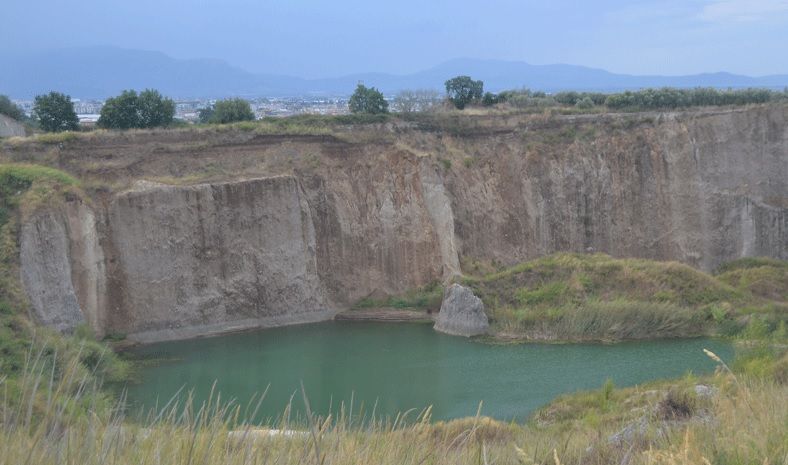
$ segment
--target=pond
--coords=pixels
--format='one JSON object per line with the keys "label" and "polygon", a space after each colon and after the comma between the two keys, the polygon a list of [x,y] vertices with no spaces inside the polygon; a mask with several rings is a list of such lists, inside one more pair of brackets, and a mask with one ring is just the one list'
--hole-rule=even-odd
{"label": "pond", "polygon": [[714,372],[715,364],[701,352],[706,347],[729,361],[734,351],[728,342],[712,339],[658,340],[602,344],[540,344],[490,345],[435,332],[430,325],[410,323],[327,322],[317,324],[283,327],[217,337],[154,344],[133,349],[133,357],[150,361],[141,365],[138,382],[127,386],[130,404],[137,412],[163,406],[178,392],[192,391],[198,405],[208,399],[215,381],[214,393],[221,393],[221,400],[233,399],[243,407],[268,388],[255,421],[276,419],[293,395],[293,412],[303,412],[303,402],[300,387],[302,381],[313,411],[322,415],[336,411],[342,401],[348,409],[352,398],[354,411],[379,416],[392,416],[409,409],[421,409],[432,405],[433,419],[448,419],[475,415],[481,401],[481,413],[502,420],[523,420],[535,410],[560,394],[601,387],[608,378],[618,386],[628,386],[661,378],[679,377],[690,371],[697,374]]}

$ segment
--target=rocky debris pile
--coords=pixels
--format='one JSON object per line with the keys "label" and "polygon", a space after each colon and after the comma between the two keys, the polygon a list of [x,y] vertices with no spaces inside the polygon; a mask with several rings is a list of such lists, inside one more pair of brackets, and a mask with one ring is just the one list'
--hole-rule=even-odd
{"label": "rocky debris pile", "polygon": [[444,293],[442,304],[434,326],[434,330],[449,334],[468,337],[486,333],[489,327],[488,318],[484,311],[484,304],[471,290],[458,284],[452,284]]}
{"label": "rocky debris pile", "polygon": [[634,443],[647,443],[650,434],[657,438],[664,437],[671,429],[684,426],[688,422],[698,422],[705,423],[712,420],[711,414],[705,404],[709,403],[717,394],[718,388],[704,384],[699,384],[694,386],[692,393],[684,392],[674,389],[668,391],[654,409],[646,415],[628,424],[621,430],[608,438],[608,443],[613,446],[630,448]]}

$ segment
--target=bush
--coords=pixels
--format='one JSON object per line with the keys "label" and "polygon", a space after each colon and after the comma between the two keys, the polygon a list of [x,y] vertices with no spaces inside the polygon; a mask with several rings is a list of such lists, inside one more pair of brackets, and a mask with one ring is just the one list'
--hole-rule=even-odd
{"label": "bush", "polygon": [[592,99],[590,97],[586,96],[576,102],[574,106],[577,108],[582,109],[589,109],[593,107],[594,107],[594,103]]}
{"label": "bush", "polygon": [[766,89],[734,89],[721,90],[710,88],[679,89],[665,87],[657,89],[648,88],[637,91],[628,91],[621,93],[609,95],[604,102],[607,107],[617,109],[631,108],[650,109],[667,109],[682,108],[694,106],[707,106],[740,105],[752,103],[762,103],[778,99],[780,94]]}
{"label": "bush", "polygon": [[235,98],[217,101],[213,107],[205,112],[201,111],[200,116],[201,120],[205,117],[209,123],[222,124],[245,121],[251,121],[255,120],[255,115],[251,108],[249,102],[241,98]]}
{"label": "bush", "polygon": [[440,101],[440,97],[437,91],[427,89],[423,90],[403,90],[394,98],[393,105],[394,111],[406,114],[422,111],[426,111],[431,109]]}
{"label": "bush", "polygon": [[697,395],[689,390],[673,387],[668,392],[664,398],[660,402],[657,407],[657,414],[663,420],[671,421],[688,419],[694,415],[698,408],[698,402]]}
{"label": "bush", "polygon": [[554,96],[548,96],[543,92],[534,92],[528,89],[522,89],[520,90],[510,90],[499,93],[498,96],[500,102],[506,102],[512,106],[522,108],[542,108],[551,107],[558,104]]}
{"label": "bush", "polygon": [[506,100],[497,95],[486,91],[482,99],[482,104],[489,107],[499,103]]}

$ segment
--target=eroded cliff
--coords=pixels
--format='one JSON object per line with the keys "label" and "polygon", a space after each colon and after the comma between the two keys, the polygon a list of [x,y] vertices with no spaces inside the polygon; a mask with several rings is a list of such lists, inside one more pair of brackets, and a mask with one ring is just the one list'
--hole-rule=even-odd
{"label": "eroded cliff", "polygon": [[656,114],[559,117],[496,115],[462,120],[463,127],[400,120],[375,126],[336,128],[333,134],[272,135],[238,131],[176,131],[104,136],[72,142],[55,150],[34,146],[7,148],[4,159],[46,161],[94,183],[92,207],[75,200],[58,209],[35,214],[21,229],[22,278],[40,320],[66,330],[84,318],[101,334],[122,333],[142,341],[178,338],[242,328],[322,320],[364,296],[396,293],[461,273],[461,264],[471,260],[508,264],[557,251],[601,251],[609,254],[681,261],[706,270],[741,256],[769,256],[788,260],[788,106],[774,105],[742,109]]}

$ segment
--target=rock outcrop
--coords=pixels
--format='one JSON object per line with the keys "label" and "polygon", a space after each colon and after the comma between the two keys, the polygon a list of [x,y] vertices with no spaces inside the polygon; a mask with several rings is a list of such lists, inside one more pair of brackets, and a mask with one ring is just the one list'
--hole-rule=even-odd
{"label": "rock outcrop", "polygon": [[[31,216],[21,229],[21,274],[36,315],[44,322],[65,331],[84,319],[100,334],[121,333],[140,341],[173,339],[253,327],[324,320],[368,295],[393,295],[459,274],[463,263],[481,262],[508,265],[558,251],[603,252],[616,256],[680,261],[708,271],[727,261],[746,256],[788,257],[788,104],[701,112],[544,118],[491,116],[459,121],[471,126],[460,131],[411,125],[351,128],[344,136],[268,136],[247,132],[217,131],[110,134],[72,142],[57,149],[60,166],[76,174],[109,183],[138,179],[130,189],[119,192],[99,191],[88,205],[75,200]],[[138,181],[162,175],[181,178],[218,169],[224,180],[177,186]],[[16,154],[14,159],[51,159],[50,152]]]}
{"label": "rock outcrop", "polygon": [[214,332],[324,320],[333,316],[334,312],[327,302],[317,273],[315,232],[310,210],[297,180],[290,175],[236,182],[184,187],[145,184],[114,199],[108,210],[108,248],[112,251],[111,276],[115,277],[113,288],[115,309],[108,315],[110,327],[115,331],[133,335],[136,340],[145,341],[182,338]]}
{"label": "rock outcrop", "polygon": [[434,326],[435,330],[449,334],[468,337],[480,335],[486,333],[489,327],[489,322],[484,310],[483,302],[467,288],[455,283],[448,287],[445,291],[441,307]]}
{"label": "rock outcrop", "polygon": [[9,117],[0,113],[0,137],[12,137],[16,136],[23,137],[26,135],[26,131],[24,125]]}
{"label": "rock outcrop", "polygon": [[62,332],[70,332],[85,321],[72,281],[72,274],[69,239],[65,217],[55,212],[50,211],[34,215],[22,227],[20,238],[20,260],[21,282],[29,298],[35,316],[41,323]]}

